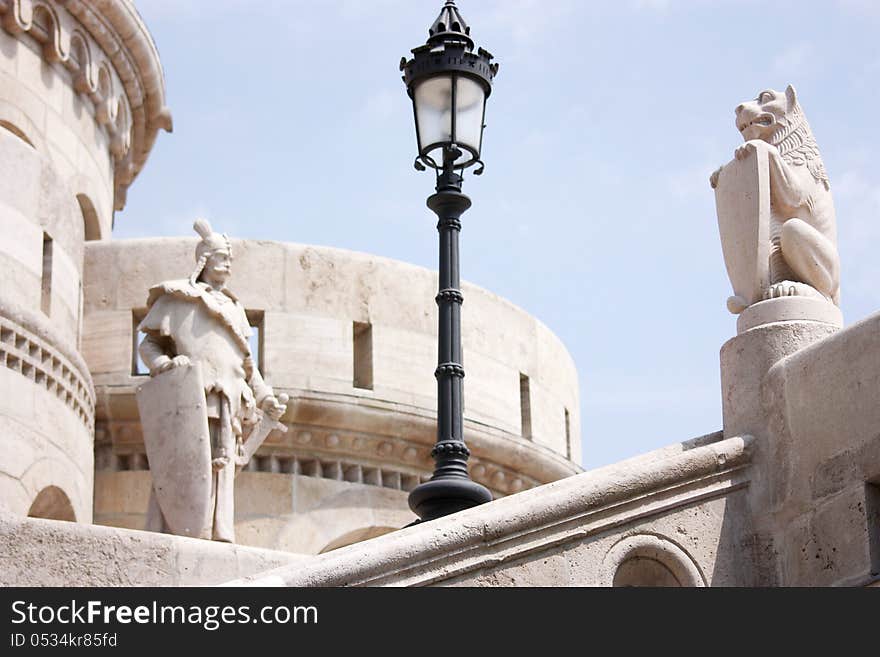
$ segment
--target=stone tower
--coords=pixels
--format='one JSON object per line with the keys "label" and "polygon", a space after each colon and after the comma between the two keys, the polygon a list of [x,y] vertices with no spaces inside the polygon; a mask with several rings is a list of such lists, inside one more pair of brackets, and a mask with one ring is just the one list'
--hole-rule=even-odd
{"label": "stone tower", "polygon": [[109,239],[115,210],[124,208],[127,189],[144,165],[160,129],[171,130],[171,116],[165,106],[163,74],[155,44],[130,0],[0,0],[0,232],[0,266],[3,272],[0,299],[0,432],[4,440],[0,456],[0,500],[16,514],[92,522],[95,387],[82,355],[83,269],[85,242]]}

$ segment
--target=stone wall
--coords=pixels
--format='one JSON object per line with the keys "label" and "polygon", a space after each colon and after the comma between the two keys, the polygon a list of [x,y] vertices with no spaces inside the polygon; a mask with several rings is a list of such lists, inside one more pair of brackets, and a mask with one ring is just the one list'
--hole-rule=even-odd
{"label": "stone wall", "polygon": [[774,547],[767,568],[775,582],[793,586],[860,585],[880,579],[880,314],[875,314],[777,362],[769,371],[762,387],[769,444],[766,456],[768,471],[774,475],[760,491],[760,502],[766,511],[757,524],[763,541]]}

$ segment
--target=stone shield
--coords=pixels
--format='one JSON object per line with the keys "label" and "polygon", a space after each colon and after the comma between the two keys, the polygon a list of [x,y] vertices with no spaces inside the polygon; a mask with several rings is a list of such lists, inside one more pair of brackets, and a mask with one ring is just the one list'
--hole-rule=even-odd
{"label": "stone shield", "polygon": [[763,294],[769,283],[770,225],[770,180],[768,150],[759,144],[756,149],[749,150],[747,156],[741,160],[735,159],[723,167],[720,173],[715,191],[718,222],[725,264],[735,295],[752,304],[762,300]]}
{"label": "stone shield", "polygon": [[146,450],[157,500],[169,529],[176,535],[210,539],[212,530],[211,453],[205,394],[200,364],[171,368],[138,388],[136,394]]}

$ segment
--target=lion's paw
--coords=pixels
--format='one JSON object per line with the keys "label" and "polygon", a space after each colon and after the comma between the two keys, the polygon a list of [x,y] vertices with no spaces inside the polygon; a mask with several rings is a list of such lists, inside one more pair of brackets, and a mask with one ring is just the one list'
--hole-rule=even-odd
{"label": "lion's paw", "polygon": [[723,167],[720,167],[711,174],[709,179],[711,188],[716,189],[718,184],[719,178]]}
{"label": "lion's paw", "polygon": [[797,281],[791,281],[787,280],[772,285],[764,292],[763,296],[764,300],[786,297],[800,296],[804,297],[825,298],[816,289],[807,284]]}
{"label": "lion's paw", "polygon": [[754,142],[754,140],[747,142],[740,146],[735,149],[734,154],[734,158],[739,161],[746,159],[746,158],[757,151],[757,146]]}

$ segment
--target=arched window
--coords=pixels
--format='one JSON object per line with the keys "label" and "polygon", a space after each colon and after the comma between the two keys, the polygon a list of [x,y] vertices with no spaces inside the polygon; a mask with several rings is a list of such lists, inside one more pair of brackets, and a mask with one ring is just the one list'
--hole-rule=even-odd
{"label": "arched window", "polygon": [[49,486],[40,491],[40,492],[34,500],[28,512],[29,517],[76,522],[75,512],[68,497],[62,489],[56,486]]}
{"label": "arched window", "polygon": [[6,120],[0,119],[0,127],[8,131],[23,141],[32,148],[35,148],[33,143],[24,132],[17,126]]}
{"label": "arched window", "polygon": [[76,196],[82,215],[84,226],[84,237],[86,241],[101,240],[101,231],[100,222],[96,211],[94,205],[87,195],[81,193]]}

